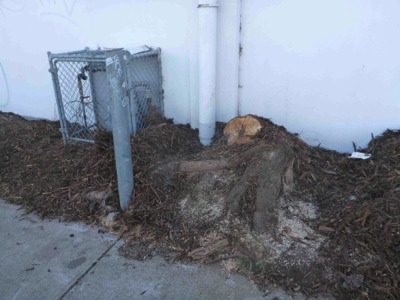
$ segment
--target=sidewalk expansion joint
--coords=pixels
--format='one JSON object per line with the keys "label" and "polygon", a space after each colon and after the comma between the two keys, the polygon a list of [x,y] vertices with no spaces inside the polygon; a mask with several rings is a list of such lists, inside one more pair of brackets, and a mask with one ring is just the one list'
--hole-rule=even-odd
{"label": "sidewalk expansion joint", "polygon": [[82,280],[97,264],[102,258],[106,256],[111,249],[121,240],[124,235],[124,233],[123,233],[101,254],[99,258],[96,259],[87,270],[76,279],[62,295],[58,298],[56,299],[60,300],[64,299],[73,288],[82,281]]}

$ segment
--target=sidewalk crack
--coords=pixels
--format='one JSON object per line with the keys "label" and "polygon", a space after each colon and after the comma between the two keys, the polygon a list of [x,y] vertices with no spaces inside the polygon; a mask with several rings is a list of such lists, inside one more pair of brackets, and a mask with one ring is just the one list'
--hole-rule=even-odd
{"label": "sidewalk crack", "polygon": [[107,255],[110,250],[122,239],[123,235],[122,233],[96,260],[92,263],[90,267],[79,276],[69,287],[59,298],[56,299],[60,300],[64,299],[67,295],[75,286],[79,284],[84,277],[92,270],[103,257]]}

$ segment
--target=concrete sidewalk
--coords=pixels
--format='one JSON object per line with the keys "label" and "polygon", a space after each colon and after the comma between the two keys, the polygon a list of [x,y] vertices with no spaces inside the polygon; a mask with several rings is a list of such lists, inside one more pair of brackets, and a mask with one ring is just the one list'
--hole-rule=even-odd
{"label": "concrete sidewalk", "polygon": [[[33,299],[194,299],[292,299],[279,290],[265,295],[244,277],[237,275],[226,276],[217,266],[200,267],[195,265],[177,264],[170,264],[160,258],[144,261],[128,260],[118,254],[118,248],[124,243],[110,233],[99,233],[98,228],[76,223],[66,223],[55,220],[41,220],[33,214],[25,215],[24,210],[0,200],[0,300]],[[300,295],[296,295],[296,299],[305,299]]]}

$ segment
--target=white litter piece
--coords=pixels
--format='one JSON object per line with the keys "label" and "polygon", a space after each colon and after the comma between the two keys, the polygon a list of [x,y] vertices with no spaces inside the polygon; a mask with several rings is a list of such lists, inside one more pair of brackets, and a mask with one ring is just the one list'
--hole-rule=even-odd
{"label": "white litter piece", "polygon": [[365,160],[370,158],[371,156],[371,154],[369,154],[358,152],[353,152],[351,156],[348,157],[350,158],[361,159]]}

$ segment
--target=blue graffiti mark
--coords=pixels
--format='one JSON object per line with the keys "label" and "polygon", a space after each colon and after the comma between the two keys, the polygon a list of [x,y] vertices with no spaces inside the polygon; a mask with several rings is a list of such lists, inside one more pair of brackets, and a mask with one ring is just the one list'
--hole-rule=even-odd
{"label": "blue graffiti mark", "polygon": [[0,1],[0,14],[4,16],[3,17],[5,16],[5,11],[14,12],[20,12],[25,8],[27,1],[28,0],[4,0]]}
{"label": "blue graffiti mark", "polygon": [[[41,16],[54,16],[59,17],[68,21],[76,25],[72,18],[77,1],[78,0],[70,0],[72,1],[65,0],[59,1],[53,0],[49,0],[45,1],[41,0],[40,1],[41,6],[45,8],[47,10],[40,13]],[[58,5],[61,3],[63,5]]]}
{"label": "blue graffiti mark", "polygon": [[70,7],[69,5],[68,7],[68,2],[67,4],[66,0],[63,0],[64,5],[65,9],[70,17],[72,17],[73,11],[74,13],[74,8],[76,4],[76,1],[78,0],[73,0]]}
{"label": "blue graffiti mark", "polygon": [[[62,19],[66,20],[75,25],[77,25],[72,19],[76,5],[78,1],[76,0],[36,0],[39,5],[39,16],[49,16],[58,17]],[[28,3],[30,4],[30,2],[26,0],[0,0],[0,16],[6,17],[6,12],[16,13],[21,12],[25,9]]]}
{"label": "blue graffiti mark", "polygon": [[[9,103],[10,97],[10,93],[6,73],[0,61],[0,71],[1,69],[0,76],[1,74],[4,82],[4,84],[1,84],[0,85],[0,90],[1,92],[1,87],[4,85],[5,89],[5,97],[3,100],[1,93],[0,96],[0,106],[5,106]],[[0,83],[1,83],[1,75],[0,77]]]}

